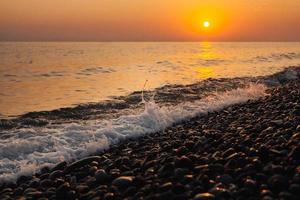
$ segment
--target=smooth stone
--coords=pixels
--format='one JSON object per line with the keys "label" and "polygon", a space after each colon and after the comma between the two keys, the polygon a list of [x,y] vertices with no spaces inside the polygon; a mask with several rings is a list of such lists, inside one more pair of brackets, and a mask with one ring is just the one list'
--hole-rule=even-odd
{"label": "smooth stone", "polygon": [[193,199],[194,200],[210,200],[215,199],[215,195],[214,195],[210,193],[199,193],[201,194],[197,194]]}
{"label": "smooth stone", "polygon": [[58,164],[54,167],[53,167],[51,171],[54,172],[52,171],[61,170],[65,170],[63,169],[67,166],[67,162],[65,161],[62,162]]}
{"label": "smooth stone", "polygon": [[101,169],[97,171],[95,175],[95,176],[97,183],[102,184],[106,184],[110,182],[111,178],[105,171],[106,170]]}
{"label": "smooth stone", "polygon": [[98,184],[95,177],[91,177],[89,178],[85,181],[85,184],[90,187],[94,187],[98,185]]}
{"label": "smooth stone", "polygon": [[273,124],[279,126],[280,126],[284,123],[283,120],[273,120],[269,122]]}
{"label": "smooth stone", "polygon": [[93,166],[98,167],[99,165],[100,164],[96,161],[92,161],[90,164],[90,166]]}
{"label": "smooth stone", "polygon": [[266,189],[262,189],[260,193],[261,196],[273,196],[273,194],[270,190]]}
{"label": "smooth stone", "polygon": [[287,178],[281,175],[273,175],[273,176],[269,178],[268,183],[269,186],[271,190],[273,190],[275,192],[281,191],[287,189],[289,185],[288,180]]}
{"label": "smooth stone", "polygon": [[218,182],[222,183],[226,185],[228,185],[234,182],[234,179],[232,178],[233,177],[227,174],[223,174],[225,175],[218,176],[216,180]]}
{"label": "smooth stone", "polygon": [[76,190],[80,193],[82,194],[88,192],[89,191],[89,187],[86,185],[80,185],[76,187]]}
{"label": "smooth stone", "polygon": [[24,194],[35,192],[38,190],[34,188],[28,188],[24,190]]}
{"label": "smooth stone", "polygon": [[52,186],[53,185],[53,181],[52,181],[49,179],[45,179],[41,181],[40,184],[43,188],[48,188]]}
{"label": "smooth stone", "polygon": [[292,194],[297,195],[299,195],[300,197],[300,185],[296,184],[291,184],[289,188],[289,190]]}
{"label": "smooth stone", "polygon": [[300,160],[300,146],[295,146],[288,155],[288,157],[292,158],[296,160]]}
{"label": "smooth stone", "polygon": [[209,165],[207,164],[203,164],[205,165],[199,165],[193,168],[195,169],[192,169],[196,172],[200,172],[205,169],[208,169],[209,167]]}
{"label": "smooth stone", "polygon": [[209,166],[209,169],[216,173],[222,173],[224,170],[224,166],[222,164],[218,163],[214,164],[210,164]]}
{"label": "smooth stone", "polygon": [[286,191],[282,192],[280,192],[278,196],[279,196],[279,199],[289,200],[293,200],[294,198],[294,196],[290,193]]}
{"label": "smooth stone", "polygon": [[34,191],[32,192],[27,192],[25,195],[25,197],[32,198],[36,199],[42,196],[42,192],[38,191]]}
{"label": "smooth stone", "polygon": [[89,169],[89,173],[90,175],[94,175],[95,173],[98,169],[96,166],[91,166]]}
{"label": "smooth stone", "polygon": [[55,170],[57,171],[52,171],[54,172],[50,173],[49,177],[51,180],[55,180],[55,179],[63,176],[63,171],[59,170]]}
{"label": "smooth stone", "polygon": [[116,199],[114,193],[106,193],[104,196],[104,200],[115,200]]}
{"label": "smooth stone", "polygon": [[121,189],[123,189],[127,188],[132,185],[133,179],[133,177],[129,176],[122,176],[120,177],[119,177],[114,180],[113,179],[112,185],[113,185]]}
{"label": "smooth stone", "polygon": [[294,109],[292,112],[294,115],[299,116],[300,116],[300,109]]}
{"label": "smooth stone", "polygon": [[159,192],[164,192],[169,190],[172,189],[173,185],[171,182],[166,182],[168,183],[164,183],[164,184],[160,186],[159,190],[161,191]]}
{"label": "smooth stone", "polygon": [[224,188],[220,187],[216,187],[212,188],[210,191],[209,189],[209,193],[214,194],[217,199],[223,198],[226,199],[230,198],[230,196],[229,191]]}
{"label": "smooth stone", "polygon": [[29,187],[36,188],[40,185],[40,181],[39,183],[40,180],[37,178],[33,179],[32,179],[29,184]]}
{"label": "smooth stone", "polygon": [[174,169],[174,165],[170,163],[168,163],[166,164],[161,166],[158,171],[158,175],[161,177],[164,177],[172,174],[172,172]]}
{"label": "smooth stone", "polygon": [[43,174],[48,173],[50,173],[50,168],[48,166],[44,166],[46,167],[41,168],[40,172]]}
{"label": "smooth stone", "polygon": [[176,168],[174,171],[174,177],[179,180],[183,179],[183,178],[188,172],[188,170],[184,168]]}
{"label": "smooth stone", "polygon": [[183,185],[179,183],[176,184],[172,187],[172,191],[176,194],[181,194],[185,192],[186,191],[186,187]]}
{"label": "smooth stone", "polygon": [[74,162],[65,168],[64,173],[66,173],[66,174],[71,172],[77,168],[79,168],[83,167],[88,164],[94,161],[100,162],[101,161],[101,157],[97,156],[93,156],[85,158],[84,158],[78,161]]}
{"label": "smooth stone", "polygon": [[95,196],[97,196],[97,192],[95,191],[89,191],[85,193],[81,193],[81,194],[80,198],[83,199],[94,199]]}
{"label": "smooth stone", "polygon": [[61,185],[57,188],[56,193],[57,198],[68,198],[70,190],[72,189],[70,189],[70,185],[69,183],[65,183]]}
{"label": "smooth stone", "polygon": [[246,179],[244,182],[244,187],[246,187],[254,191],[256,191],[258,188],[256,181],[255,181],[251,179]]}
{"label": "smooth stone", "polygon": [[225,152],[224,150],[223,157],[227,158],[225,157],[227,157],[234,153],[235,153],[235,149],[231,148],[227,149]]}
{"label": "smooth stone", "polygon": [[66,183],[70,184],[63,179],[57,178],[54,182],[54,186],[57,187],[58,187]]}
{"label": "smooth stone", "polygon": [[21,187],[17,187],[14,191],[14,195],[20,196],[23,192],[23,188]]}
{"label": "smooth stone", "polygon": [[193,163],[188,157],[184,156],[180,157],[175,160],[175,166],[179,168],[191,168],[193,167]]}
{"label": "smooth stone", "polygon": [[275,199],[271,196],[265,196],[261,199],[264,200],[273,200]]}
{"label": "smooth stone", "polygon": [[43,179],[45,179],[49,177],[49,173],[43,173],[45,174],[41,174],[39,178],[42,180]]}
{"label": "smooth stone", "polygon": [[131,186],[127,188],[124,192],[124,196],[127,196],[125,197],[130,196],[136,195],[134,194],[137,192],[137,188],[133,186]]}
{"label": "smooth stone", "polygon": [[0,192],[0,194],[3,194],[13,192],[13,189],[9,188],[6,188],[4,189]]}
{"label": "smooth stone", "polygon": [[49,197],[56,195],[56,192],[51,190],[46,190],[48,191],[43,192],[44,196]]}
{"label": "smooth stone", "polygon": [[183,179],[185,182],[185,183],[192,182],[194,179],[194,175],[190,174],[186,174],[188,175],[185,175]]}
{"label": "smooth stone", "polygon": [[[300,140],[300,133],[295,133],[295,135],[294,133],[290,139],[293,140]],[[299,124],[299,128],[300,130],[300,126]]]}

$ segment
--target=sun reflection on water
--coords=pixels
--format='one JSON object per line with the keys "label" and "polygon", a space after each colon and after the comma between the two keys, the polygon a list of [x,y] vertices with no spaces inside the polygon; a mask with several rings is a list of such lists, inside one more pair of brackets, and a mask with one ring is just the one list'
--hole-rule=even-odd
{"label": "sun reflection on water", "polygon": [[200,68],[196,68],[197,76],[199,78],[204,79],[214,77],[214,70],[212,68],[206,67],[198,67]]}
{"label": "sun reflection on water", "polygon": [[[200,51],[197,55],[197,57],[199,60],[199,64],[195,69],[195,70],[197,74],[197,78],[205,79],[207,78],[214,77],[214,69],[213,69],[215,61],[217,60],[217,54],[214,50],[212,43],[208,42],[209,41],[205,41],[200,43]],[[202,64],[205,63],[205,65]]]}
{"label": "sun reflection on water", "polygon": [[207,60],[216,59],[217,57],[217,55],[215,51],[214,50],[212,43],[207,41],[203,41],[205,42],[201,42],[200,47],[200,53],[198,54],[198,58]]}

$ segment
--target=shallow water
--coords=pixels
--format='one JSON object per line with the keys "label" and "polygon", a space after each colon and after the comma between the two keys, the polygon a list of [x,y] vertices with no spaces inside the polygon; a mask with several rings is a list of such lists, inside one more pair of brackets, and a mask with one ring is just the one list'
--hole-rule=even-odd
{"label": "shallow water", "polygon": [[142,89],[146,80],[148,80],[146,89],[152,89],[168,84],[189,84],[209,78],[228,78],[246,76],[268,75],[281,70],[285,67],[300,64],[300,43],[211,43],[207,42],[199,43],[105,43],[40,42],[24,43],[0,42],[0,118],[18,115],[31,111],[50,110],[81,103],[96,102],[115,96],[125,95]]}
{"label": "shallow water", "polygon": [[[211,79],[194,84],[185,86],[167,86],[156,90],[157,95],[154,99],[149,98],[149,92],[147,98],[143,98],[143,93],[135,93],[131,95],[118,98],[122,99],[112,104],[95,104],[96,108],[90,104],[85,107],[83,106],[65,110],[62,116],[59,111],[30,113],[19,118],[8,120],[0,120],[0,183],[3,181],[14,181],[21,175],[30,175],[45,166],[50,167],[62,161],[69,161],[79,159],[85,156],[93,154],[108,148],[130,138],[137,138],[152,133],[161,131],[177,123],[188,120],[197,116],[203,116],[210,112],[214,112],[235,104],[244,103],[265,96],[268,88],[277,85],[300,78],[300,68],[290,68],[270,76],[250,78],[218,79]],[[87,111],[93,110],[102,112],[101,109],[106,110],[109,115],[114,115],[116,112],[120,112],[118,116],[107,118],[84,118]],[[49,122],[43,125],[39,125],[34,122],[40,118]],[[10,128],[5,128],[2,123],[15,123],[17,126]],[[131,107],[131,104],[137,104],[140,103],[143,109],[138,109],[141,107]],[[69,121],[71,115],[76,117],[77,121]],[[126,107],[129,111],[126,113],[122,112]],[[126,98],[132,99],[126,102]],[[95,116],[93,112],[89,115]],[[75,114],[78,110],[80,114]]]}
{"label": "shallow water", "polygon": [[266,87],[261,84],[255,84],[248,87],[235,89],[227,92],[219,92],[197,101],[191,103],[187,102],[179,104],[175,106],[161,107],[157,105],[154,101],[144,101],[145,107],[143,112],[135,114],[121,116],[115,119],[107,120],[88,121],[84,124],[80,123],[68,123],[57,125],[50,125],[43,127],[27,127],[5,131],[2,131],[0,137],[0,182],[5,181],[14,181],[21,175],[31,175],[43,166],[52,166],[62,161],[66,160],[79,159],[83,157],[106,149],[113,145],[130,138],[135,138],[162,130],[173,125],[174,123],[178,123],[200,115],[204,115],[210,112],[217,111],[234,104],[241,103],[264,96]]}

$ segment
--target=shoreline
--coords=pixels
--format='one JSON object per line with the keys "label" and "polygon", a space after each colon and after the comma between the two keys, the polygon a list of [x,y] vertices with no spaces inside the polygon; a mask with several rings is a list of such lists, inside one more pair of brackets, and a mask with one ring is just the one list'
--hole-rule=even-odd
{"label": "shoreline", "polygon": [[[50,124],[57,124],[79,122],[91,120],[108,119],[113,119],[125,115],[132,114],[132,110],[136,112],[143,110],[142,99],[142,91],[136,91],[126,96],[118,96],[114,97],[110,100],[102,101],[95,103],[80,104],[76,106],[72,107],[59,108],[54,110],[46,111],[35,111],[22,114],[22,115],[10,118],[0,118],[0,130],[9,130],[17,128],[38,127],[44,127]],[[223,78],[215,79],[211,78],[191,84],[185,85],[168,85],[157,88],[152,91],[144,91],[145,99],[151,99],[155,93],[155,102],[160,106],[176,105],[186,101],[195,101],[205,97],[215,91],[220,91],[220,92],[247,86],[249,83],[261,83],[272,87],[278,85],[287,81],[294,76],[299,76],[300,72],[300,66],[290,66],[276,73],[267,76],[247,77]]]}
{"label": "shoreline", "polygon": [[107,150],[93,157],[87,157],[79,161],[71,163],[62,162],[52,169],[44,168],[34,176],[27,177],[21,176],[16,183],[6,183],[1,186],[0,193],[1,199],[17,198],[23,196],[30,199],[45,197],[51,199],[59,198],[74,199],[137,199],[144,197],[151,199],[211,199],[215,198],[234,199],[244,199],[249,197],[267,199],[273,198],[296,199],[300,196],[300,122],[300,84],[299,80],[287,81],[280,86],[275,87],[269,91],[270,95],[258,100],[252,100],[245,103],[231,106],[219,111],[174,125],[164,131],[151,134],[135,139],[130,139]]}

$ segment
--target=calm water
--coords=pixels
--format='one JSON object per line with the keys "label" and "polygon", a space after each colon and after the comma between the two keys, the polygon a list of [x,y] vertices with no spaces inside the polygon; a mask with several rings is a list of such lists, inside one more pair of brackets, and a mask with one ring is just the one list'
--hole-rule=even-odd
{"label": "calm water", "polygon": [[147,89],[152,89],[167,84],[187,84],[209,78],[252,76],[271,74],[288,66],[300,64],[300,43],[210,43],[206,42],[200,43],[99,43],[41,42],[25,43],[1,42],[0,47],[0,112],[2,117],[18,115],[30,111],[50,110],[57,108],[71,106],[75,104],[100,101],[113,96],[125,95],[134,91],[141,90],[146,80],[148,80]]}

